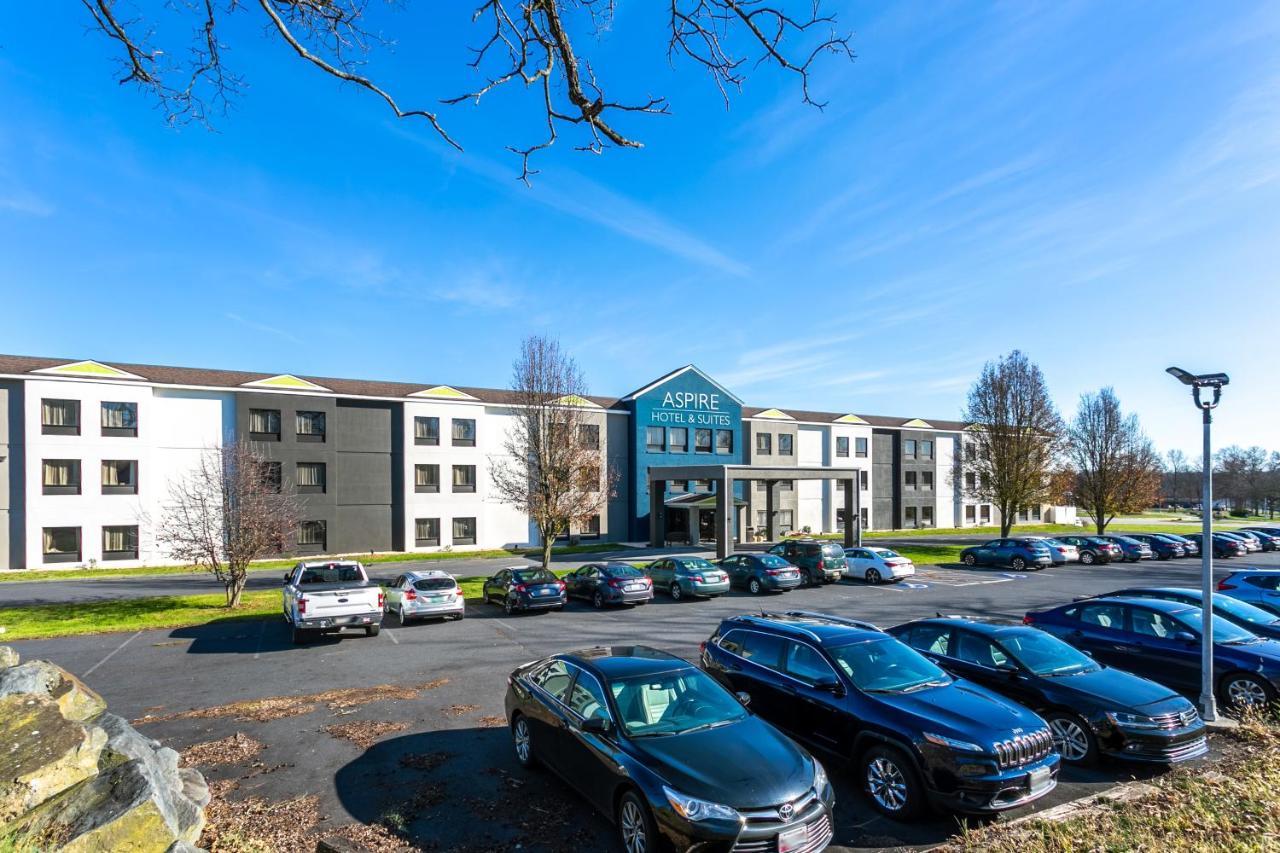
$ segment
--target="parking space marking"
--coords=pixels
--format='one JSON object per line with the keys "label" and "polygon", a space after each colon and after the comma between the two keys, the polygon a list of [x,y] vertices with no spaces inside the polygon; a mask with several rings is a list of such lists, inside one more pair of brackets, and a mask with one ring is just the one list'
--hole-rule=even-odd
{"label": "parking space marking", "polygon": [[260,629],[258,637],[257,644],[253,658],[256,660],[260,658],[263,641],[265,636],[266,628],[268,624],[267,620],[263,620],[260,625]]}
{"label": "parking space marking", "polygon": [[398,639],[396,637],[394,632],[387,632],[386,635],[392,642],[393,644],[398,645],[400,644]]}
{"label": "parking space marking", "polygon": [[126,639],[97,663],[88,669],[81,678],[88,678],[97,669],[108,661],[120,651],[134,639],[141,635],[142,631],[139,631]]}

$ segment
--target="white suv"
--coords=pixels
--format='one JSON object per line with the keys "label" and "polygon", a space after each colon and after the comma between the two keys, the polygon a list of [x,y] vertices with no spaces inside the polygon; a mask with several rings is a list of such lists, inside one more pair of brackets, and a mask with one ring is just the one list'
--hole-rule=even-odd
{"label": "white suv", "polygon": [[461,620],[465,614],[464,596],[455,579],[445,571],[434,570],[404,573],[386,588],[385,603],[386,612],[395,612],[401,624],[405,626],[411,619],[440,617]]}

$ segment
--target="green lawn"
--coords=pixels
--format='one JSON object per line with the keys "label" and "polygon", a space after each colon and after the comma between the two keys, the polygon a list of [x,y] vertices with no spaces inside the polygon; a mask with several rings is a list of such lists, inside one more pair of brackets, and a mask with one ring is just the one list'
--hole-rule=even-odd
{"label": "green lawn", "polygon": [[0,608],[0,625],[7,629],[0,639],[6,641],[189,626],[227,620],[248,620],[278,614],[281,608],[281,592],[273,590],[260,592],[247,592],[243,595],[241,607],[235,611],[225,609],[225,596],[221,593],[183,596],[166,596],[81,603],[71,606],[64,604],[48,604],[20,607]]}
{"label": "green lawn", "polygon": [[[25,570],[0,572],[0,582],[57,581],[143,576],[158,576],[199,572],[190,566],[166,566],[129,568],[105,568],[54,570]],[[492,549],[479,551],[458,551],[422,553],[386,553],[367,555],[345,555],[345,559],[356,559],[366,565],[392,563],[462,559],[480,559],[522,556],[538,560],[541,556],[540,549]],[[599,553],[631,549],[618,543],[598,542],[571,546],[553,548],[554,555]],[[258,561],[248,571],[277,571],[294,566],[299,558]],[[312,560],[322,560],[326,557],[307,557]]]}

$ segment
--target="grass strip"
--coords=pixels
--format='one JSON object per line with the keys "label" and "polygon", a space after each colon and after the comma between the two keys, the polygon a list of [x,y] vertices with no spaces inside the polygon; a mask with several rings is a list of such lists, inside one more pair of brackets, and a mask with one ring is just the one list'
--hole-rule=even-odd
{"label": "grass strip", "polygon": [[162,596],[77,603],[72,605],[62,603],[0,608],[0,623],[6,630],[0,637],[3,641],[50,638],[89,634],[182,627],[220,622],[259,619],[281,613],[281,593],[277,590],[244,592],[240,609],[231,612],[225,608],[225,596],[221,593],[181,596]]}

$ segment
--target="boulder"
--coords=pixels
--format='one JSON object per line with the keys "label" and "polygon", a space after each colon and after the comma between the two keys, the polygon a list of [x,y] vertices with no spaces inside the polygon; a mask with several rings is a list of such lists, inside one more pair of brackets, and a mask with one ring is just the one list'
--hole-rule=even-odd
{"label": "boulder", "polygon": [[12,647],[0,645],[0,669],[17,666],[20,661],[19,654]]}
{"label": "boulder", "polygon": [[0,781],[0,827],[58,794],[95,775],[107,740],[106,731],[64,717],[58,703],[42,695],[0,695]]}
{"label": "boulder", "polygon": [[147,779],[152,797],[171,832],[170,839],[197,841],[204,826],[204,808],[209,802],[209,792],[202,775],[192,768],[179,768],[179,756],[177,752],[139,733],[122,718],[105,712],[96,722],[108,735],[103,765],[109,765],[115,757],[139,763],[139,771]]}
{"label": "boulder", "polygon": [[37,660],[0,669],[0,697],[15,695],[33,695],[46,697],[56,702],[66,719],[81,722],[91,721],[105,710],[106,704],[102,698],[72,674],[49,662]]}

